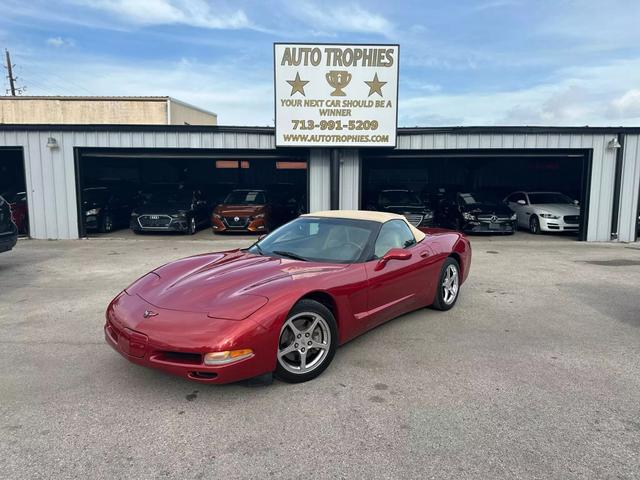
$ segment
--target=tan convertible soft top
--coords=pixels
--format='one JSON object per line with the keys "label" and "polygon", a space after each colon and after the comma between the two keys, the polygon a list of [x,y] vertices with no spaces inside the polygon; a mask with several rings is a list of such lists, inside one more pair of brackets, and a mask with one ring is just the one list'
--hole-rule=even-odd
{"label": "tan convertible soft top", "polygon": [[412,232],[416,241],[419,242],[425,238],[426,234],[409,223],[405,217],[401,215],[392,213],[372,211],[352,210],[331,210],[329,211],[322,211],[305,214],[301,216],[308,217],[313,217],[336,218],[362,220],[366,220],[381,223],[385,223],[391,220],[401,220],[405,222]]}

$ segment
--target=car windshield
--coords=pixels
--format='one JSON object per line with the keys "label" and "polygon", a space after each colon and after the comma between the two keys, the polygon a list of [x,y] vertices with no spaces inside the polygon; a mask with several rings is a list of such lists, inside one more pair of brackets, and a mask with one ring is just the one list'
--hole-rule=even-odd
{"label": "car windshield", "polygon": [[190,203],[193,197],[193,191],[177,185],[176,186],[158,187],[149,190],[149,191],[142,193],[143,203]]}
{"label": "car windshield", "polygon": [[242,205],[261,205],[266,203],[265,198],[264,192],[259,191],[239,190],[235,190],[228,194],[224,202],[225,204]]}
{"label": "car windshield", "polygon": [[362,220],[324,218],[300,217],[279,228],[249,248],[249,251],[256,254],[320,262],[337,263],[352,263],[358,261],[372,241],[373,237],[379,229],[380,223]]}
{"label": "car windshield", "polygon": [[459,193],[458,195],[463,204],[467,205],[484,204],[495,204],[499,202],[496,196],[487,193],[481,192],[483,193]]}
{"label": "car windshield", "polygon": [[422,205],[422,203],[416,194],[410,191],[406,190],[389,190],[381,192],[380,197],[380,204],[385,205]]}
{"label": "car windshield", "polygon": [[529,199],[531,204],[572,204],[574,203],[570,198],[563,194],[550,192],[548,193],[528,193]]}
{"label": "car windshield", "polygon": [[83,191],[83,197],[86,202],[94,203],[105,202],[107,199],[109,193],[107,189],[103,188],[88,188]]}

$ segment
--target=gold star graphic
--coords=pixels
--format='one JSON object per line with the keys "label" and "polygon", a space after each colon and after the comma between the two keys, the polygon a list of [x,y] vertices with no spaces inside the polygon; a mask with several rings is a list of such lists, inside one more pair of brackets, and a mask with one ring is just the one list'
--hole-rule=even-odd
{"label": "gold star graphic", "polygon": [[374,93],[378,93],[382,98],[383,95],[381,89],[388,82],[385,82],[379,81],[377,73],[376,73],[372,81],[365,81],[365,83],[369,86],[370,90],[368,96],[370,96]]}
{"label": "gold star graphic", "polygon": [[292,86],[292,90],[291,91],[290,96],[292,96],[297,92],[301,93],[304,96],[306,96],[304,90],[304,86],[310,81],[305,81],[301,80],[298,72],[296,72],[296,76],[294,80],[287,80],[287,84],[288,83]]}

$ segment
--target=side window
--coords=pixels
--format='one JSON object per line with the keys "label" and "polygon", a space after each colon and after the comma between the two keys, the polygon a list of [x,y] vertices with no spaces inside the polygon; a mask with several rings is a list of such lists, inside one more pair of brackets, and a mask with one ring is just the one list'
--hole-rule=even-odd
{"label": "side window", "polygon": [[375,258],[380,258],[386,254],[391,248],[408,248],[416,243],[415,239],[411,231],[404,221],[400,220],[392,220],[385,223],[380,230],[374,249],[374,254]]}
{"label": "side window", "polygon": [[526,203],[526,199],[524,194],[522,193],[515,193],[510,196],[508,200],[509,202],[516,203],[520,200],[524,200]]}

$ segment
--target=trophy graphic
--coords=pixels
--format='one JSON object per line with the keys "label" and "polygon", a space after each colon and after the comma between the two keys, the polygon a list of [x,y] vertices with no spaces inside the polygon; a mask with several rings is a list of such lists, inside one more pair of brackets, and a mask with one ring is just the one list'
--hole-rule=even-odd
{"label": "trophy graphic", "polygon": [[341,71],[333,70],[326,73],[326,79],[328,83],[335,90],[329,94],[332,96],[347,96],[342,90],[344,88],[351,82],[352,76],[348,71]]}

